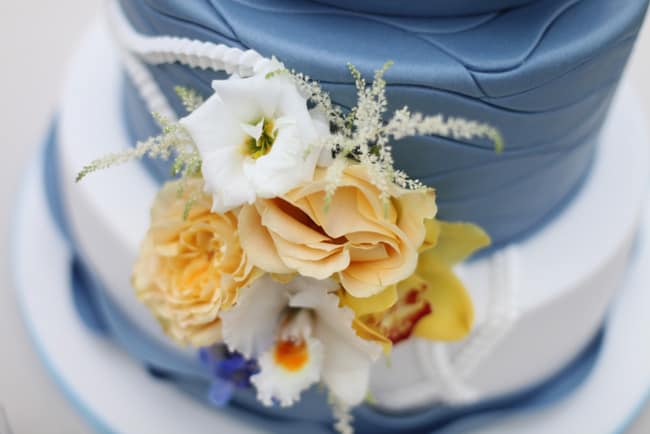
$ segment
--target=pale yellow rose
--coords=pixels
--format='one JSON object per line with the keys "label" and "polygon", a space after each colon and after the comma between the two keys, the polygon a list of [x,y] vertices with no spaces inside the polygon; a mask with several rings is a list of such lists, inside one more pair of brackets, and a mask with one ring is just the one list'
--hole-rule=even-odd
{"label": "pale yellow rose", "polygon": [[[249,283],[256,273],[241,248],[237,231],[237,215],[233,212],[219,214],[211,212],[212,198],[204,193],[202,179],[185,180],[183,186],[177,181],[167,183],[158,195],[151,212],[151,226],[142,244],[140,254],[133,271],[132,282],[138,296],[151,310],[169,336],[179,343],[197,346],[208,346],[222,339],[219,312],[230,307],[235,303],[240,288]],[[191,205],[188,215],[184,216],[189,200]]]}
{"label": "pale yellow rose", "polygon": [[417,265],[418,251],[424,240],[425,234],[424,220],[436,215],[435,195],[432,189],[410,190],[392,187],[389,203],[382,200],[380,191],[371,181],[367,171],[362,165],[351,165],[345,169],[330,203],[326,203],[326,189],[325,170],[317,170],[314,181],[291,191],[280,198],[257,200],[254,205],[244,206],[241,211],[239,228],[242,245],[252,263],[267,272],[281,274],[296,273],[321,280],[336,274],[346,292],[356,297],[371,297],[387,286],[398,283],[412,275]]}

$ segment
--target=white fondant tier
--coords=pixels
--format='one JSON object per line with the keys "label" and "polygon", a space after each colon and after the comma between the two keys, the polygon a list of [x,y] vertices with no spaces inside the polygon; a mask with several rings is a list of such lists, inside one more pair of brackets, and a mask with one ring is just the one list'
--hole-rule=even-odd
{"label": "white fondant tier", "polygon": [[[639,110],[625,95],[625,90],[614,106],[593,170],[579,194],[563,212],[532,238],[462,267],[460,271],[475,300],[477,315],[476,333],[467,342],[449,345],[415,341],[400,345],[393,351],[390,368],[380,362],[373,373],[371,388],[374,397],[381,406],[392,409],[413,408],[441,400],[458,402],[502,394],[539,381],[554,373],[572,359],[597,331],[612,298],[620,286],[639,222],[646,188],[650,160],[646,141],[629,140],[645,135],[642,126],[625,119],[625,114]],[[174,349],[147,310],[135,298],[129,282],[130,273],[140,242],[148,226],[148,211],[158,187],[142,164],[134,163],[90,176],[80,184],[74,183],[74,177],[83,165],[97,157],[129,146],[122,116],[119,57],[103,25],[98,25],[84,42],[71,67],[63,101],[58,139],[64,201],[75,238],[85,258],[103,282],[117,306],[147,334]],[[195,357],[193,351],[177,349],[191,357]]]}

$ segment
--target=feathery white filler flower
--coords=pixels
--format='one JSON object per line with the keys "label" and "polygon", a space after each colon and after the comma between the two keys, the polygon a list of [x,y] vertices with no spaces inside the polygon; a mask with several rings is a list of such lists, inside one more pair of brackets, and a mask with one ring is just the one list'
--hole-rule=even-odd
{"label": "feathery white filler flower", "polygon": [[268,74],[283,67],[279,62],[272,62],[251,77],[244,78],[234,75],[224,80],[215,80],[212,84],[215,93],[193,112],[180,121],[194,140],[202,159],[202,170],[206,192],[213,194],[213,211],[222,213],[246,203],[253,203],[256,197],[270,198],[280,196],[303,182],[311,180],[321,152],[320,147],[315,146],[319,138],[329,133],[329,126],[324,115],[309,110],[306,98],[301,95],[295,84],[287,74]]}
{"label": "feathery white filler flower", "polygon": [[274,399],[284,406],[288,406],[299,400],[300,393],[315,383],[323,382],[337,399],[349,406],[360,404],[366,396],[371,364],[379,358],[382,352],[381,345],[364,340],[358,336],[352,326],[354,315],[350,309],[339,306],[339,299],[334,293],[340,286],[332,279],[320,280],[297,276],[287,283],[279,283],[268,275],[258,279],[248,287],[242,289],[236,306],[222,314],[224,340],[231,350],[235,350],[247,357],[258,357],[260,372],[251,378],[257,389],[258,399],[266,405],[271,405]]}

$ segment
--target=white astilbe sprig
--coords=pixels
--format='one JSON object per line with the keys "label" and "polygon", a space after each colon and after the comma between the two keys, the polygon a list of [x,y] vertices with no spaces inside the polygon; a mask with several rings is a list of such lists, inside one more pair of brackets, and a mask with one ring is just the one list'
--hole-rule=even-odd
{"label": "white astilbe sprig", "polygon": [[496,152],[503,151],[503,140],[498,130],[488,124],[451,117],[446,118],[442,115],[425,116],[419,113],[411,113],[407,107],[397,110],[387,121],[385,117],[388,105],[384,75],[393,63],[388,61],[384,66],[375,72],[373,82],[369,85],[359,70],[352,65],[347,65],[354,79],[357,92],[357,104],[346,114],[333,105],[328,94],[321,89],[320,85],[303,75],[288,71],[313,104],[321,108],[328,116],[333,133],[317,144],[329,150],[334,158],[334,163],[329,166],[326,178],[328,182],[327,193],[329,199],[335,191],[346,164],[352,161],[362,164],[368,169],[372,182],[380,189],[383,200],[388,201],[390,194],[390,187],[395,184],[403,188],[412,189],[425,188],[419,181],[409,178],[407,174],[394,168],[391,142],[410,136],[427,135],[434,135],[461,140],[469,140],[475,138],[485,138],[493,142]]}
{"label": "white astilbe sprig", "polygon": [[174,162],[172,168],[172,175],[179,175],[183,177],[199,175],[201,166],[201,159],[189,134],[180,124],[173,122],[158,114],[152,114],[161,127],[162,133],[158,135],[137,143],[135,147],[116,153],[111,153],[99,158],[84,166],[76,178],[77,183],[91,173],[125,163],[135,159],[140,159],[144,157],[156,158],[167,160],[174,156]]}
{"label": "white astilbe sprig", "polygon": [[[172,176],[179,176],[183,178],[196,176],[200,174],[202,160],[194,142],[189,133],[180,123],[171,120],[157,113],[151,114],[161,128],[161,134],[137,143],[135,147],[116,153],[111,153],[99,158],[84,166],[76,178],[77,183],[91,173],[129,162],[129,161],[146,157],[168,160],[173,157]],[[184,106],[188,111],[192,111],[203,103],[203,99],[196,91],[177,86],[176,91]]]}
{"label": "white astilbe sprig", "polygon": [[196,90],[189,88],[181,86],[176,86],[174,90],[180,99],[187,112],[192,112],[204,103],[204,99]]}
{"label": "white astilbe sprig", "polygon": [[334,427],[339,434],[354,434],[354,429],[352,425],[353,421],[353,416],[351,413],[351,408],[340,400],[340,399],[331,393],[328,393],[328,400],[331,408],[334,420]]}
{"label": "white astilbe sprig", "polygon": [[501,153],[504,147],[503,140],[498,130],[488,124],[471,121],[461,118],[450,117],[446,118],[440,114],[425,117],[420,113],[411,113],[407,106],[396,111],[390,121],[382,128],[385,135],[392,137],[397,140],[406,137],[420,135],[435,135],[453,138],[459,140],[466,140],[483,137],[491,140],[494,144],[496,152]]}

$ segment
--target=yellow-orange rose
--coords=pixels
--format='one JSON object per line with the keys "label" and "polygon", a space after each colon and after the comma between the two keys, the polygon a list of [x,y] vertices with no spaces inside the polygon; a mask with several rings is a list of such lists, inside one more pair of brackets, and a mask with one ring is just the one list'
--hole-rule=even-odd
{"label": "yellow-orange rose", "polygon": [[412,275],[417,265],[418,251],[424,240],[425,232],[424,220],[435,217],[436,211],[434,190],[407,190],[392,186],[388,203],[382,200],[380,191],[372,182],[366,169],[360,165],[351,165],[345,169],[330,203],[326,204],[326,188],[325,171],[321,169],[316,172],[314,181],[291,191],[278,199],[259,199],[252,205],[245,206],[241,209],[239,228],[242,245],[251,263],[265,271],[280,274],[297,272],[301,275],[321,279],[337,275],[344,289],[354,297],[366,297],[374,295],[389,285],[396,284]]}
{"label": "yellow-orange rose", "polygon": [[[167,334],[179,343],[200,346],[211,345],[221,339],[219,312],[232,306],[236,300],[239,289],[251,281],[255,273],[240,245],[237,229],[237,215],[232,212],[221,214],[211,212],[212,198],[203,192],[203,183],[200,179],[185,180],[183,186],[177,181],[167,183],[158,195],[151,212],[151,226],[142,244],[139,258],[134,268],[132,282],[140,299],[148,306],[159,321]],[[188,215],[184,216],[189,200],[191,205]]]}

